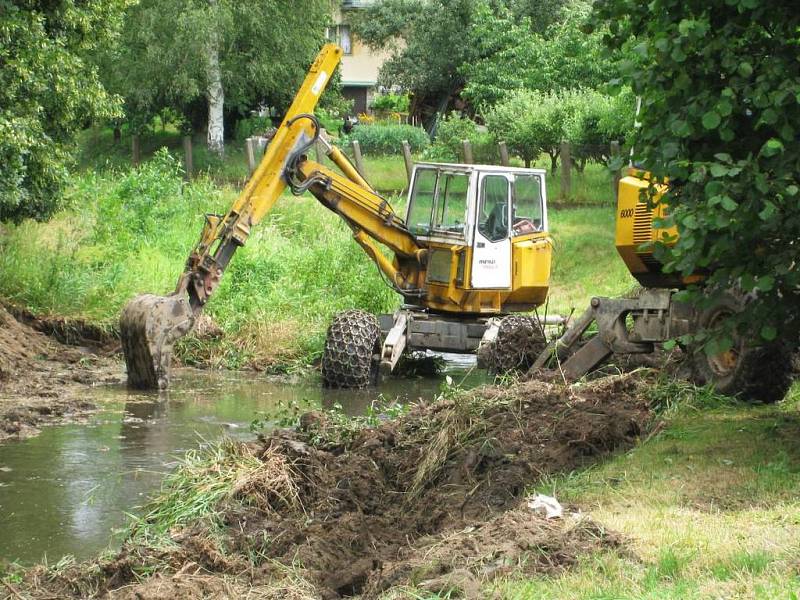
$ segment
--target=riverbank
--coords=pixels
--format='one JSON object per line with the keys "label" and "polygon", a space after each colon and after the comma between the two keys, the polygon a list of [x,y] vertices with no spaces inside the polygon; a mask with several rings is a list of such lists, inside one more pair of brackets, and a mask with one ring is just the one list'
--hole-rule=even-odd
{"label": "riverbank", "polygon": [[65,345],[39,329],[60,329],[63,336],[72,331],[75,336],[79,335],[77,328],[71,329],[63,323],[19,319],[0,305],[0,442],[12,439],[23,439],[37,434],[41,426],[80,421],[97,408],[87,397],[86,390],[95,385],[122,381],[124,377],[124,366],[113,345],[107,346],[101,341],[94,345]]}
{"label": "riverbank", "polygon": [[528,486],[548,475],[575,470],[636,442],[655,423],[642,376],[628,374],[570,388],[538,382],[520,383],[507,388],[485,387],[468,392],[447,388],[441,396],[382,423],[367,418],[343,421],[319,412],[301,415],[297,428],[268,432],[258,443],[223,443],[192,457],[169,478],[142,518],[133,522],[121,552],[98,561],[55,569],[35,568],[12,586],[31,596],[83,597],[107,593],[112,597],[231,597],[247,593],[262,597],[331,598],[356,595],[375,597],[413,585],[443,595],[450,589],[477,593],[483,583],[515,572],[533,574],[558,573],[592,551],[622,547],[621,539],[591,520],[575,515],[572,506],[561,519],[549,520],[527,507]]}

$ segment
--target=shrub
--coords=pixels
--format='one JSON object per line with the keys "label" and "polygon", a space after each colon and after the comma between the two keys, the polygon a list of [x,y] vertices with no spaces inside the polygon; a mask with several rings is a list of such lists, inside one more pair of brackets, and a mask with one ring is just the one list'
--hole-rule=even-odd
{"label": "shrub", "polygon": [[463,158],[463,140],[469,140],[472,146],[474,160],[478,163],[491,164],[498,161],[498,153],[492,136],[486,131],[480,131],[476,123],[470,119],[454,111],[438,123],[433,144],[425,152],[425,159],[460,162]]}
{"label": "shrub", "polygon": [[490,131],[497,139],[506,141],[510,151],[520,156],[528,166],[543,153],[550,155],[552,169],[555,169],[561,140],[565,138],[565,108],[561,97],[555,94],[524,90],[520,90],[510,95],[507,99],[499,103],[486,114],[486,121]]}
{"label": "shrub", "polygon": [[389,93],[375,96],[371,104],[371,108],[376,111],[384,113],[390,113],[394,112],[403,113],[407,113],[410,106],[410,99],[408,94],[395,94]]}
{"label": "shrub", "polygon": [[240,142],[244,142],[246,139],[255,135],[262,135],[272,127],[272,123],[270,117],[252,116],[238,121],[235,126],[235,139]]}
{"label": "shrub", "polygon": [[398,124],[376,124],[372,125],[362,125],[355,127],[351,133],[343,139],[342,145],[346,145],[355,140],[359,142],[362,152],[372,154],[400,154],[402,141],[405,140],[409,142],[412,152],[420,152],[428,146],[429,140],[427,133],[421,128],[415,126]]}

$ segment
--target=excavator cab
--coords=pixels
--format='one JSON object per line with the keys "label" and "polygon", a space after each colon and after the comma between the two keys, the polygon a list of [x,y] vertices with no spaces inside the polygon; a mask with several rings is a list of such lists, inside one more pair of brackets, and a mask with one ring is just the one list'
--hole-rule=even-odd
{"label": "excavator cab", "polygon": [[428,252],[425,286],[427,293],[421,304],[430,309],[447,312],[489,314],[531,310],[544,302],[548,293],[552,247],[548,232],[545,170],[485,165],[420,163],[415,166],[409,193],[405,219],[408,229]]}

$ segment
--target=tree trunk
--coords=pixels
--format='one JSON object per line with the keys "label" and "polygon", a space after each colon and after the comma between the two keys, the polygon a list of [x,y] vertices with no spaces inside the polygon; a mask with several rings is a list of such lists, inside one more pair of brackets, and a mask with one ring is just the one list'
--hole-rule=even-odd
{"label": "tree trunk", "polygon": [[115,145],[120,143],[121,139],[121,129],[118,127],[114,127],[113,130],[113,142]]}
{"label": "tree trunk", "polygon": [[547,153],[550,155],[551,161],[551,173],[555,173],[557,169],[558,165],[558,160],[559,152],[557,151],[551,151]]}
{"label": "tree trunk", "polygon": [[[223,117],[224,101],[224,95],[219,58],[219,34],[215,31],[211,33],[207,50],[207,64],[208,86],[207,94],[208,104],[208,117],[207,140],[208,149],[220,155],[224,154],[224,121]],[[218,0],[208,0],[213,10],[216,6]]]}

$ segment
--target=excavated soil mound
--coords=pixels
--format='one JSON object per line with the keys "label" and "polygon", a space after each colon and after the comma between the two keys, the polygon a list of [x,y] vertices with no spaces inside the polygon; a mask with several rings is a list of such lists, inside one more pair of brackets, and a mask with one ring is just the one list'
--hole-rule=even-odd
{"label": "excavated soil mound", "polygon": [[23,317],[21,321],[4,308],[0,306],[0,441],[12,437],[23,437],[37,433],[37,425],[46,422],[51,422],[84,413],[94,406],[81,397],[80,391],[97,382],[119,381],[120,362],[83,347],[65,345],[38,330]]}
{"label": "excavated soil mound", "polygon": [[[164,553],[127,545],[115,560],[93,569],[103,574],[95,589],[130,598],[161,598],[175,592],[179,584],[183,597],[203,597],[202,590],[189,591],[189,573],[210,594],[223,593],[220,581],[212,585],[205,576],[235,577],[236,585],[263,587],[282,577],[280,569],[298,569],[314,592],[300,597],[374,597],[394,586],[414,584],[432,591],[460,590],[459,594],[474,597],[481,582],[509,572],[547,573],[571,565],[579,556],[600,548],[619,547],[619,539],[584,517],[547,520],[528,509],[524,500],[542,475],[573,470],[633,444],[652,422],[639,374],[605,378],[572,388],[538,382],[524,382],[509,388],[487,387],[418,407],[398,419],[345,435],[322,414],[305,414],[299,430],[279,430],[246,449],[262,460],[259,469],[238,481],[223,507],[223,531],[213,535],[200,524],[171,533],[177,549]],[[132,583],[134,573],[154,564],[162,565],[157,580]],[[69,589],[78,596],[88,588],[73,577]]]}

